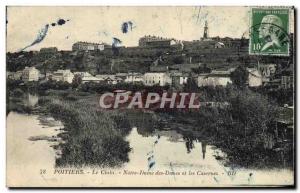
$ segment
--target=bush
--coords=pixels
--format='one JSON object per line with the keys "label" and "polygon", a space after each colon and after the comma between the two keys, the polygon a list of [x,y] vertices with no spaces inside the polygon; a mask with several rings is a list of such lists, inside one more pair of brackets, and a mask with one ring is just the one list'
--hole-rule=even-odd
{"label": "bush", "polygon": [[129,143],[124,140],[123,136],[128,133],[130,126],[125,116],[116,112],[112,113],[112,112],[99,111],[94,106],[83,100],[74,102],[62,101],[57,99],[51,100],[44,99],[41,103],[49,101],[43,106],[46,106],[46,112],[50,112],[53,117],[62,121],[67,132],[68,136],[65,143],[61,144],[62,156],[55,161],[58,166],[81,166],[85,165],[104,166],[116,166],[128,161],[128,153],[130,150]]}
{"label": "bush", "polygon": [[24,91],[19,88],[17,88],[13,90],[11,94],[14,98],[15,97],[19,98],[23,97],[25,93],[24,92]]}
{"label": "bush", "polygon": [[70,83],[61,81],[57,81],[49,80],[50,81],[43,82],[38,85],[38,90],[43,91],[50,90],[48,89],[64,90],[68,89],[72,86],[71,85]]}
{"label": "bush", "polygon": [[[243,166],[265,166],[267,162],[272,162],[272,150],[268,150],[266,147],[268,136],[273,136],[275,131],[273,125],[275,122],[278,115],[278,107],[274,104],[268,101],[267,97],[253,92],[247,89],[233,93],[229,100],[230,106],[218,116],[219,120],[217,126],[218,129],[215,137],[218,137],[219,145],[228,155],[229,160]],[[263,164],[261,158],[265,159]]]}

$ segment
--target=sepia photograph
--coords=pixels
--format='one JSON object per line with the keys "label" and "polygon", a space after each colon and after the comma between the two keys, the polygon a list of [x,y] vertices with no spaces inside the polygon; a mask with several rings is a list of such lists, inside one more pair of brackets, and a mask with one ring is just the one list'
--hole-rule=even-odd
{"label": "sepia photograph", "polygon": [[295,124],[296,98],[295,7],[289,6],[171,6],[6,6],[6,89],[6,150],[6,186],[10,188],[41,187],[63,188],[258,188],[295,188],[295,161],[296,145]]}

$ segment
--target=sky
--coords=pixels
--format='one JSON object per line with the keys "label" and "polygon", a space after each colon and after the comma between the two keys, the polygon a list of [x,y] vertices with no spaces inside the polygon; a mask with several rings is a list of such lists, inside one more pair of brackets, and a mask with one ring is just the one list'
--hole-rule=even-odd
{"label": "sky", "polygon": [[[209,32],[209,36],[232,37],[240,38],[244,35],[247,38],[249,29],[249,7],[145,7],[111,7],[107,6],[97,7],[54,7],[35,7],[9,6],[7,9],[7,52],[16,52],[31,44],[36,38],[39,32],[44,28],[47,23],[49,26],[46,36],[38,43],[26,49],[26,51],[33,50],[38,50],[43,47],[56,47],[60,50],[71,50],[72,44],[78,41],[85,41],[98,43],[103,42],[111,44],[113,37],[120,39],[123,46],[137,46],[139,38],[145,35],[153,35],[181,40],[199,40],[203,35],[204,21],[208,22]],[[123,33],[121,29],[122,23],[131,21],[134,26],[127,33]],[[67,22],[62,25],[58,25],[52,26],[51,23],[57,23],[58,19],[63,19]]]}

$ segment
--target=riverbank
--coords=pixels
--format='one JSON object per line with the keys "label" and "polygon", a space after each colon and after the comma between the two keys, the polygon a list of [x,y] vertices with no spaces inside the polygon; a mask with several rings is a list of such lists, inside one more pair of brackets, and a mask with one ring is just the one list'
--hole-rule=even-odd
{"label": "riverbank", "polygon": [[280,108],[266,97],[247,89],[243,90],[237,90],[233,89],[229,94],[223,97],[231,104],[224,108],[204,107],[195,112],[169,112],[171,119],[167,120],[169,116],[164,116],[166,124],[171,129],[175,129],[192,140],[199,140],[206,139],[208,143],[215,146],[223,151],[226,155],[227,164],[234,167],[257,168],[293,168],[293,128],[289,128],[285,125],[279,125],[278,122],[282,109]]}
{"label": "riverbank", "polygon": [[81,166],[85,165],[108,166],[113,167],[128,161],[128,153],[130,150],[129,144],[124,140],[124,136],[130,131],[130,126],[124,114],[113,112],[106,112],[98,110],[93,104],[93,102],[86,98],[75,101],[64,100],[60,97],[48,96],[39,98],[39,104],[41,107],[41,111],[49,114],[56,119],[61,121],[63,123],[65,132],[62,136],[64,143],[59,145],[62,152],[62,156],[56,160],[57,166]]}

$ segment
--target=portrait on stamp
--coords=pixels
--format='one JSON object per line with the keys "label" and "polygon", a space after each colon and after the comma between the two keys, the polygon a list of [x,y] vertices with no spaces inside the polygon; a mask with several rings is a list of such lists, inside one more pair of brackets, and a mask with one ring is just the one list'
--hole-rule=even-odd
{"label": "portrait on stamp", "polygon": [[267,9],[253,8],[251,11],[251,15],[250,40],[250,44],[251,44],[249,48],[250,54],[260,54],[281,55],[288,55],[289,51],[289,9],[273,9],[269,8]]}

